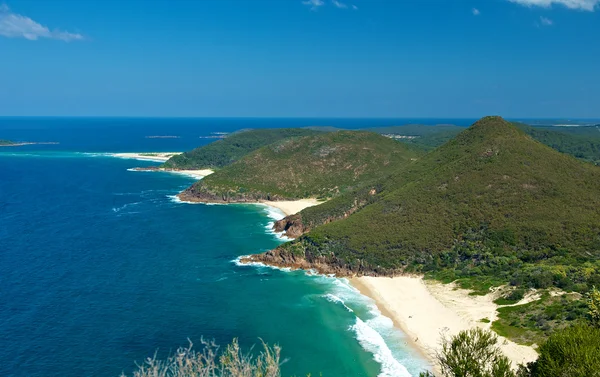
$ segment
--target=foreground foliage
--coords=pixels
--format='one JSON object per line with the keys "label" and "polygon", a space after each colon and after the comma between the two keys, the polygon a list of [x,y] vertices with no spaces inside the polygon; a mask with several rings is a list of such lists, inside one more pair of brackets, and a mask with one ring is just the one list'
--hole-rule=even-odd
{"label": "foreground foliage", "polygon": [[[194,350],[191,342],[188,348],[180,348],[171,356],[164,360],[157,359],[156,356],[149,358],[133,372],[132,377],[267,377],[280,377],[280,350],[278,346],[270,347],[263,343],[263,350],[256,356],[243,353],[240,348],[238,341],[234,340],[231,344],[226,347],[223,352],[219,352],[219,347],[211,342],[202,341],[203,348],[199,351]],[[126,377],[123,373],[122,377]]]}
{"label": "foreground foliage", "polygon": [[[441,371],[443,377],[515,377],[515,374],[511,368],[511,363],[509,359],[503,355],[498,345],[498,338],[491,332],[477,328],[463,331],[450,339],[444,339],[442,345],[442,350],[437,356],[437,363]],[[434,377],[430,372],[425,372],[420,375],[422,377]]]}
{"label": "foreground foliage", "polygon": [[539,349],[539,356],[538,360],[528,366],[529,376],[534,377],[596,377],[600,376],[600,329],[592,327],[588,325],[577,325],[557,332],[550,336],[547,341],[542,344]]}

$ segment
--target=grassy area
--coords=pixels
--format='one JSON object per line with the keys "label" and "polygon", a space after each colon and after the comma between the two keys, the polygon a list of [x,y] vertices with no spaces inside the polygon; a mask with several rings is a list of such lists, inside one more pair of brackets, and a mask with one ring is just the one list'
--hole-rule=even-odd
{"label": "grassy area", "polygon": [[507,337],[519,343],[529,345],[542,342],[549,335],[559,329],[564,329],[585,318],[587,311],[587,307],[580,294],[565,294],[557,296],[553,296],[548,292],[544,292],[541,299],[524,305],[502,307],[498,309],[498,319],[492,323],[492,329],[500,335]]}

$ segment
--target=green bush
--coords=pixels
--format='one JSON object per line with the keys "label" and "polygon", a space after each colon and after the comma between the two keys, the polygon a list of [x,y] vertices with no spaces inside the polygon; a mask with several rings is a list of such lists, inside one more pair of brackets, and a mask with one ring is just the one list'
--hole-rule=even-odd
{"label": "green bush", "polygon": [[[441,352],[437,356],[437,361],[443,377],[516,377],[515,373],[511,368],[511,361],[505,356],[504,356],[498,346],[498,339],[494,333],[479,328],[475,328],[466,331],[462,331],[457,335],[448,340],[443,341]],[[422,377],[432,377],[433,375],[429,372],[425,372],[420,375]]]}
{"label": "green bush", "polygon": [[578,325],[555,332],[550,338],[539,347],[539,357],[537,361],[529,365],[530,377],[596,377],[600,376],[600,329],[585,325]]}

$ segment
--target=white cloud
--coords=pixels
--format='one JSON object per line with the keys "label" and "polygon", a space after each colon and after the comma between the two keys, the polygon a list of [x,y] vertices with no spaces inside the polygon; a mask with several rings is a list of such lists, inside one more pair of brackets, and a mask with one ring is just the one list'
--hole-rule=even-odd
{"label": "white cloud", "polygon": [[6,4],[0,4],[0,36],[11,38],[24,38],[30,40],[37,40],[40,38],[45,38],[61,40],[67,42],[75,40],[82,40],[85,38],[80,34],[67,32],[59,30],[55,30],[51,31],[49,28],[38,23],[28,17],[13,13]]}
{"label": "white cloud", "polygon": [[508,0],[508,1],[530,7],[535,7],[533,6],[548,8],[555,4],[564,6],[570,9],[589,11],[593,12],[600,4],[600,0]]}
{"label": "white cloud", "polygon": [[472,8],[472,13],[475,17],[476,16],[480,15],[480,11],[476,8]]}
{"label": "white cloud", "polygon": [[354,10],[358,10],[359,9],[356,5],[352,5],[352,9]]}
{"label": "white cloud", "polygon": [[301,2],[303,4],[311,7],[311,10],[317,10],[317,9],[325,4],[323,0],[306,0]]}
{"label": "white cloud", "polygon": [[546,26],[552,26],[553,24],[553,20],[550,19],[542,16],[540,16],[540,21],[541,25]]}
{"label": "white cloud", "polygon": [[333,5],[338,8],[342,9],[346,9],[348,6],[345,4],[337,0],[332,0]]}

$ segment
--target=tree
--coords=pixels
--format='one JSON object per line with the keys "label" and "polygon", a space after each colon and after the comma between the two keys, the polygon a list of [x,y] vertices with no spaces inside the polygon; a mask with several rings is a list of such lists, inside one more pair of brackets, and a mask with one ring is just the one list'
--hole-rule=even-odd
{"label": "tree", "polygon": [[600,328],[596,328],[585,324],[582,324],[557,331],[546,340],[539,348],[539,359],[529,365],[530,377],[600,377]]}
{"label": "tree", "polygon": [[[443,340],[442,350],[436,356],[443,377],[517,377],[511,368],[511,363],[507,357],[503,355],[498,346],[498,339],[494,333],[478,328],[463,331],[449,340]],[[431,377],[434,375],[429,372],[423,372],[420,377]]]}
{"label": "tree", "polygon": [[593,326],[600,328],[600,291],[597,290],[595,286],[588,294],[588,298],[587,302],[589,310],[590,319]]}

